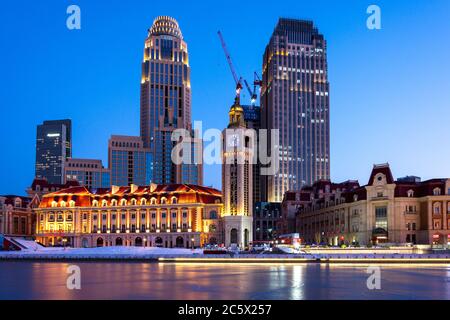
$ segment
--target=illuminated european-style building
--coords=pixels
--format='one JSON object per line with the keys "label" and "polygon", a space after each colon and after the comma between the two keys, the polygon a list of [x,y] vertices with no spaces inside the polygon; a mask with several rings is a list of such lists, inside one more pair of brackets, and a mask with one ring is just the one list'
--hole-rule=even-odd
{"label": "illuminated european-style building", "polygon": [[37,219],[36,232],[36,237],[39,242],[49,246],[61,244],[64,238],[67,245],[75,247],[122,246],[148,246],[192,248],[211,243],[218,244],[223,243],[221,228],[222,206],[222,196],[219,190],[193,185],[183,184],[153,185],[143,187],[134,185],[122,187],[113,186],[109,189],[89,190],[85,187],[73,187],[44,195],[39,206],[35,211]]}
{"label": "illuminated european-style building", "polygon": [[357,181],[349,181],[342,183],[334,183],[324,180],[316,182],[313,186],[304,188],[303,192],[305,196],[296,216],[297,231],[306,243],[325,243],[334,245],[358,243],[362,245],[381,243],[403,244],[407,243],[422,244],[437,244],[447,246],[450,242],[450,179],[434,179],[422,181],[417,177],[407,177],[394,180],[388,163],[374,166],[367,185],[361,187]]}
{"label": "illuminated european-style building", "polygon": [[253,194],[253,189],[252,185],[253,181],[253,152],[251,145],[255,143],[256,136],[248,134],[244,118],[244,110],[239,102],[239,97],[236,97],[235,102],[231,107],[229,113],[229,124],[223,135],[223,145],[222,184],[224,203],[224,234],[225,245],[229,246],[233,244],[243,248],[248,246],[253,237],[252,231],[253,229],[253,202],[252,198]]}
{"label": "illuminated european-style building", "polygon": [[40,203],[37,195],[32,198],[13,195],[4,195],[0,197],[0,234],[12,236],[30,236],[34,234],[35,230],[35,215],[32,209]]}
{"label": "illuminated european-style building", "polygon": [[278,149],[279,157],[279,172],[264,179],[263,201],[276,202],[281,202],[285,193],[290,190],[297,190],[306,185],[310,185],[319,179],[329,179],[330,173],[329,85],[328,78],[327,53],[327,43],[323,36],[314,25],[312,21],[280,18],[265,50],[263,61],[263,74],[261,92],[261,106],[262,128],[279,130],[279,140],[271,143]]}
{"label": "illuminated european-style building", "polygon": [[[201,185],[203,180],[201,163],[195,159],[190,163],[176,164],[172,161],[171,154],[176,141],[172,141],[172,133],[177,129],[184,129],[193,136],[191,120],[191,92],[189,59],[187,44],[184,40],[177,21],[169,16],[160,16],[155,19],[149,31],[145,42],[144,55],[142,65],[140,113],[140,133],[145,147],[151,150],[153,157],[153,182],[162,184],[177,183],[187,183]],[[202,143],[192,145],[193,155],[197,151],[201,152]]]}

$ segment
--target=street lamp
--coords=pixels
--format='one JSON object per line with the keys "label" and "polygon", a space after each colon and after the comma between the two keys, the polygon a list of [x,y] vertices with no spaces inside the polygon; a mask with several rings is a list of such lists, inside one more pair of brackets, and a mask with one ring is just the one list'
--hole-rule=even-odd
{"label": "street lamp", "polygon": [[194,248],[194,243],[195,239],[193,236],[191,239],[192,243],[192,245],[191,246],[193,250]]}
{"label": "street lamp", "polygon": [[65,238],[62,239],[63,245],[64,251],[66,247],[67,238],[63,237]]}

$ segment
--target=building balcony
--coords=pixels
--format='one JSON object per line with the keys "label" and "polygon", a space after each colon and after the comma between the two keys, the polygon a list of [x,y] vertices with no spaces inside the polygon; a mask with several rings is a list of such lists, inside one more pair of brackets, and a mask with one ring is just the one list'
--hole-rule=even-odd
{"label": "building balcony", "polygon": [[389,197],[385,196],[374,196],[376,197],[371,197],[371,200],[374,201],[384,201],[389,200]]}

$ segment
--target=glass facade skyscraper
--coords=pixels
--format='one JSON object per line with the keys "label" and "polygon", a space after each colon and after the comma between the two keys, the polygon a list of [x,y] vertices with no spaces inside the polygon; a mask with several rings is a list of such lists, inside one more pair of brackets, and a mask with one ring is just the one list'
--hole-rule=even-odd
{"label": "glass facade skyscraper", "polygon": [[171,17],[161,16],[156,18],[148,33],[145,43],[141,82],[141,101],[140,132],[145,148],[149,149],[154,160],[153,167],[153,182],[162,184],[173,183],[185,183],[202,184],[202,168],[200,164],[190,164],[178,165],[172,162],[171,153],[177,141],[172,141],[172,132],[177,129],[185,129],[192,133],[191,114],[191,93],[189,60],[187,47],[177,21]]}
{"label": "glass facade skyscraper", "polygon": [[263,75],[261,93],[262,128],[279,129],[279,141],[272,142],[279,154],[279,172],[272,176],[267,176],[264,180],[264,198],[270,202],[281,202],[285,192],[289,190],[298,190],[303,186],[312,184],[317,180],[330,178],[330,134],[329,89],[327,59],[327,43],[323,36],[314,25],[312,21],[299,20],[280,18],[265,50],[263,61]]}
{"label": "glass facade skyscraper", "polygon": [[143,143],[141,137],[127,136],[120,136],[114,135],[109,139],[108,153],[108,157],[111,185],[122,186],[127,186],[133,184],[142,186],[152,184],[153,166],[153,156],[149,149],[143,147]]}
{"label": "glass facade skyscraper", "polygon": [[72,181],[77,181],[80,185],[91,189],[104,188],[109,188],[111,185],[110,180],[110,173],[109,169],[104,168],[101,160],[89,159],[77,159],[69,158],[66,163],[65,170],[65,182]]}
{"label": "glass facade skyscraper", "polygon": [[36,147],[35,178],[45,178],[49,183],[56,184],[64,184],[64,171],[66,159],[71,157],[72,153],[71,140],[71,120],[66,119],[64,120],[58,120],[44,121],[43,124],[37,126]]}

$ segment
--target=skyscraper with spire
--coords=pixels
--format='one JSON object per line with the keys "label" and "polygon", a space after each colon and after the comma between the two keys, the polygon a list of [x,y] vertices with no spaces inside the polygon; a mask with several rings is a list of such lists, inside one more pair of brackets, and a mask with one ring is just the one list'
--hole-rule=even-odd
{"label": "skyscraper with spire", "polygon": [[[151,150],[153,159],[152,182],[161,184],[170,183],[188,183],[202,185],[202,165],[198,163],[191,163],[175,164],[171,159],[172,150],[178,141],[173,141],[172,134],[176,129],[184,129],[192,134],[191,111],[191,93],[190,72],[188,50],[177,21],[173,18],[166,16],[159,16],[154,21],[145,40],[144,56],[142,64],[140,116],[140,133],[145,147]],[[191,150],[192,155],[199,151],[202,147],[201,143],[191,143]]]}

